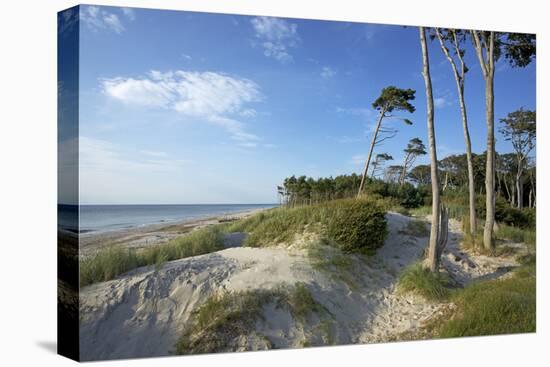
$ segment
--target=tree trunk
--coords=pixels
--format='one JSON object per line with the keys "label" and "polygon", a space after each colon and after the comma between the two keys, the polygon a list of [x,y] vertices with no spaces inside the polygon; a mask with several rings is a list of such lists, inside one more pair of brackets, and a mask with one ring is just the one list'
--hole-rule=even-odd
{"label": "tree trunk", "polygon": [[430,236],[428,251],[428,265],[431,272],[438,272],[439,268],[438,245],[438,240],[440,221],[440,197],[438,173],[435,135],[434,126],[434,112],[433,95],[429,63],[429,59],[425,31],[424,27],[419,27],[423,61],[423,75],[426,89],[427,109],[427,120],[428,136],[431,166],[432,202],[432,214]]}
{"label": "tree trunk", "polygon": [[523,206],[523,159],[519,157],[518,162],[518,167],[516,177],[517,202],[517,208],[522,210]]}
{"label": "tree trunk", "polygon": [[495,219],[495,198],[494,188],[495,174],[494,170],[495,164],[495,149],[494,126],[494,72],[492,69],[486,79],[486,103],[487,135],[487,152],[486,175],[486,219],[484,231],[484,248],[492,251],[494,247],[493,238],[493,231]]}
{"label": "tree trunk", "polygon": [[445,179],[442,190],[443,192],[447,189],[448,183],[448,173],[446,170],[445,175]]}
{"label": "tree trunk", "polygon": [[409,158],[410,154],[406,154],[404,159],[402,172],[399,181],[400,181],[400,185],[403,186],[405,181],[406,172],[407,168],[407,161]]}
{"label": "tree trunk", "polygon": [[460,61],[461,65],[461,73],[460,75],[455,63],[444,43],[443,39],[438,29],[436,29],[437,35],[443,52],[451,65],[455,79],[459,99],[466,150],[467,165],[468,171],[469,205],[470,234],[472,234],[472,238],[475,239],[475,234],[477,231],[477,222],[475,204],[476,206],[475,189],[475,184],[473,162],[472,150],[468,124],[467,114],[464,95],[464,80],[466,72],[466,68],[459,46],[455,31],[452,31],[456,54]]}
{"label": "tree trunk", "polygon": [[482,34],[483,40],[483,44],[480,38],[478,31],[471,31],[474,45],[479,61],[485,83],[486,111],[487,135],[487,155],[485,185],[486,197],[486,218],[484,230],[484,248],[492,252],[494,250],[493,233],[495,218],[495,153],[494,120],[494,84],[495,56],[494,52],[495,42],[495,33],[491,31],[488,35]]}
{"label": "tree trunk", "polygon": [[465,108],[464,97],[462,93],[460,93],[460,100],[463,124],[463,128],[466,147],[467,164],[468,172],[469,200],[469,207],[470,233],[472,234],[472,238],[475,239],[475,234],[477,231],[476,202],[475,185],[474,172],[472,150],[467,120],[466,110]]}
{"label": "tree trunk", "polygon": [[368,172],[370,162],[376,141],[377,137],[382,121],[385,114],[385,110],[383,108],[380,112],[380,114],[376,127],[371,143],[368,156],[365,165],[360,185],[357,196],[359,197],[363,191]]}
{"label": "tree trunk", "polygon": [[504,185],[507,195],[507,200],[510,202],[512,199],[512,195],[508,186],[507,180],[506,179],[506,175],[504,175],[503,179]]}
{"label": "tree trunk", "polygon": [[524,195],[523,186],[523,181],[522,176],[518,176],[520,177],[516,177],[517,195],[517,208],[519,209],[523,209],[523,193]]}

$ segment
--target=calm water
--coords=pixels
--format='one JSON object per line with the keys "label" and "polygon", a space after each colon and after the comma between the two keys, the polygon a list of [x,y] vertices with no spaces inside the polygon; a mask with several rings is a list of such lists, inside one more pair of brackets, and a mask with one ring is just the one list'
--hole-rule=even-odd
{"label": "calm water", "polygon": [[[208,205],[82,205],[80,208],[80,233],[94,233],[133,228],[146,225],[166,223],[199,219],[262,208],[268,208],[276,206],[275,204],[210,204]],[[60,207],[60,225],[65,227],[64,223],[68,224],[71,216],[69,212],[63,213],[69,209]],[[70,225],[66,227],[74,227]]]}

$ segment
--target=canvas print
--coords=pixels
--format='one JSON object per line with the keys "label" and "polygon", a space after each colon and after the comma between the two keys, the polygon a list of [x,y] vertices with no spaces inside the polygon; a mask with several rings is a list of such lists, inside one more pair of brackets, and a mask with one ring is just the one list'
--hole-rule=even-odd
{"label": "canvas print", "polygon": [[263,350],[536,332],[536,35],[494,30],[477,30],[177,11],[82,5],[58,13],[58,314],[59,354],[82,361]]}

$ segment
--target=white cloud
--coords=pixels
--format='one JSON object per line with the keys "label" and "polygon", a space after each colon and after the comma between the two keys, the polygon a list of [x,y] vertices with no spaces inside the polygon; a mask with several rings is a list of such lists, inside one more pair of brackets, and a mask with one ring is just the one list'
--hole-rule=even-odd
{"label": "white cloud", "polygon": [[171,109],[184,115],[199,118],[223,128],[230,133],[233,139],[240,141],[248,141],[261,140],[256,135],[246,132],[244,124],[232,116],[254,117],[255,113],[253,109],[246,107],[249,103],[260,101],[262,97],[256,84],[249,80],[213,72],[200,72],[172,71],[166,72],[152,71],[145,77],[135,79],[119,77],[101,80],[103,92],[110,97],[124,103],[151,107]]}
{"label": "white cloud", "polygon": [[193,58],[189,55],[183,53],[181,54],[182,58],[183,58],[188,61],[191,61],[192,59]]}
{"label": "white cloud", "polygon": [[442,108],[447,106],[451,104],[451,103],[447,98],[447,97],[442,96],[444,97],[438,97],[434,98],[434,106],[437,108]]}
{"label": "white cloud", "polygon": [[296,47],[300,40],[297,30],[297,25],[278,18],[268,17],[256,17],[251,20],[256,36],[261,42],[261,44],[264,49],[264,55],[268,57],[272,57],[282,63],[288,63],[293,61],[293,57],[289,52],[290,48]]}
{"label": "white cloud", "polygon": [[326,66],[324,67],[323,67],[320,74],[322,78],[326,78],[324,79],[330,78],[336,75],[336,70],[335,70],[330,67]]}
{"label": "white cloud", "polygon": [[81,8],[80,19],[87,27],[93,31],[106,30],[113,31],[118,34],[122,33],[125,29],[119,17],[114,13],[101,9],[96,6],[84,6]]}
{"label": "white cloud", "polygon": [[446,97],[438,97],[434,98],[434,106],[439,108],[444,107],[446,106],[448,102],[447,101],[445,98]]}

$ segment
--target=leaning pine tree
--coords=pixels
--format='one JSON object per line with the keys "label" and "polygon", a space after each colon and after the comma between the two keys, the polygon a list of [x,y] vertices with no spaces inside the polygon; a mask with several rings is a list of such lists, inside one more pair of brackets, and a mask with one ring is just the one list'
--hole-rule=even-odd
{"label": "leaning pine tree", "polygon": [[[375,146],[388,138],[388,136],[380,139],[379,134],[383,130],[382,125],[385,119],[397,118],[409,125],[413,123],[408,119],[399,117],[392,114],[393,112],[400,111],[405,111],[411,113],[415,112],[415,108],[409,101],[415,100],[415,90],[409,89],[401,89],[394,86],[390,86],[383,89],[379,97],[374,102],[372,105],[379,113],[378,120],[374,132],[369,151],[363,172],[360,185],[358,192],[358,197],[362,194],[366,181],[370,163]],[[392,137],[396,134],[392,132],[389,137]]]}
{"label": "leaning pine tree", "polygon": [[423,62],[423,75],[426,89],[427,109],[427,121],[429,148],[431,164],[432,205],[432,215],[430,237],[428,248],[427,266],[431,272],[437,273],[439,270],[440,258],[447,241],[448,229],[448,211],[441,208],[436,146],[434,123],[434,107],[432,86],[427,45],[425,27],[419,27],[421,45]]}

